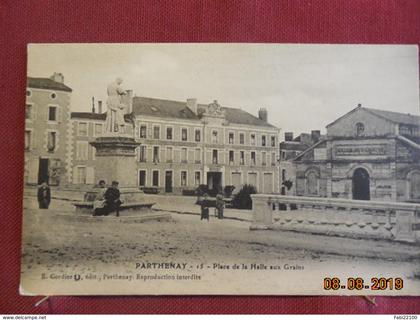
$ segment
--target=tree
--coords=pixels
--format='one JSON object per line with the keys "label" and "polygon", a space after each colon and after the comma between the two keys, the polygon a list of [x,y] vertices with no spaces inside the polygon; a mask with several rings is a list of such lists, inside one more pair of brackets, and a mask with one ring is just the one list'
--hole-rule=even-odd
{"label": "tree", "polygon": [[241,189],[234,197],[232,204],[233,207],[239,209],[252,209],[252,203],[251,194],[257,194],[256,189],[253,185],[247,184],[245,184]]}

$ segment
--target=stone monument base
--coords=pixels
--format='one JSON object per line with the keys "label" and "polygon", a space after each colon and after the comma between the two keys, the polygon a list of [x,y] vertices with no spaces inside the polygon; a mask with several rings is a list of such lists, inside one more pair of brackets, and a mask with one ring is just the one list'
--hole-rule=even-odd
{"label": "stone monument base", "polygon": [[[154,211],[152,208],[155,203],[147,202],[144,200],[143,193],[137,186],[137,178],[136,149],[140,144],[131,136],[124,134],[112,134],[108,133],[104,136],[98,137],[90,144],[96,148],[95,173],[95,181],[104,180],[108,186],[114,181],[118,181],[119,185],[120,197],[122,203],[119,210],[119,217],[132,217],[134,216],[143,217],[148,220],[159,220],[170,219],[172,216],[168,213]],[[77,214],[85,216],[92,216],[92,218],[98,218],[115,217],[117,212],[112,212],[106,215],[102,215],[94,216],[93,211],[94,202],[99,191],[103,192],[103,189],[94,188],[90,191],[86,192],[83,202],[74,203],[75,208]]]}

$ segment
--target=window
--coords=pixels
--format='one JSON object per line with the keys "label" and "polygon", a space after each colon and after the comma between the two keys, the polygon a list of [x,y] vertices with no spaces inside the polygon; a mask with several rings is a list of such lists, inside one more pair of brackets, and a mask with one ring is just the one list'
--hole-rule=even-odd
{"label": "window", "polygon": [[255,167],[256,163],[256,152],[252,151],[251,154],[251,165],[254,165]]}
{"label": "window", "polygon": [[399,134],[404,135],[412,135],[412,131],[410,127],[409,126],[401,125],[400,123],[399,128]]}
{"label": "window", "polygon": [[201,131],[200,129],[196,129],[195,132],[195,140],[196,142],[200,142],[201,140]]}
{"label": "window", "polygon": [[230,132],[229,135],[228,143],[230,144],[234,144],[234,133]]}
{"label": "window", "polygon": [[166,130],[166,139],[168,140],[172,140],[173,138],[173,128],[171,127],[167,127]]}
{"label": "window", "polygon": [[146,151],[147,151],[146,146],[143,145],[139,147],[139,162],[146,162],[146,154],[147,156]]}
{"label": "window", "polygon": [[212,133],[212,138],[211,142],[214,143],[218,143],[218,132],[215,130],[213,130]]}
{"label": "window", "polygon": [[201,183],[201,172],[197,171],[196,170],[194,177],[194,182],[195,186],[199,186]]}
{"label": "window", "polygon": [[244,165],[245,163],[245,153],[244,151],[240,151],[240,165]]}
{"label": "window", "polygon": [[30,90],[26,90],[26,96],[29,96],[27,97],[31,96],[31,91]]}
{"label": "window", "polygon": [[255,144],[255,134],[253,133],[251,134],[250,135],[250,144],[254,146]]}
{"label": "window", "polygon": [[101,135],[103,130],[103,125],[101,124],[96,124],[98,123],[94,124],[94,134],[95,136],[99,136]]}
{"label": "window", "polygon": [[78,135],[81,136],[87,136],[88,134],[88,124],[85,122],[78,122]]}
{"label": "window", "polygon": [[77,167],[76,174],[76,179],[77,179],[76,183],[81,184],[86,184],[86,180],[87,172],[86,167]]}
{"label": "window", "polygon": [[197,148],[195,150],[195,163],[199,164],[200,162],[201,164],[201,149]]}
{"label": "window", "polygon": [[78,141],[77,143],[76,156],[77,160],[88,160],[88,142],[86,141]]}
{"label": "window", "polygon": [[31,148],[31,142],[32,132],[29,130],[25,130],[25,150],[30,150]]}
{"label": "window", "polygon": [[171,163],[173,162],[173,147],[168,146],[167,148],[166,146],[166,162]]}
{"label": "window", "polygon": [[94,146],[90,145],[89,146],[89,147],[91,151],[91,158],[92,160],[96,160],[96,148]]}
{"label": "window", "polygon": [[212,153],[212,163],[214,164],[218,164],[218,152],[217,150],[213,150]]}
{"label": "window", "polygon": [[181,131],[181,140],[183,141],[187,141],[188,139],[188,132],[187,128],[182,128]]}
{"label": "window", "polygon": [[55,99],[57,97],[56,92],[55,94],[54,92],[50,94],[51,99]]}
{"label": "window", "polygon": [[49,106],[48,111],[48,121],[57,121],[57,107],[53,106]]}
{"label": "window", "polygon": [[262,157],[262,166],[266,166],[267,162],[266,159],[267,155],[266,157],[266,152],[263,152],[261,153]]}
{"label": "window", "polygon": [[47,148],[49,152],[54,152],[56,149],[56,143],[57,133],[55,132],[48,132],[47,141]]}
{"label": "window", "polygon": [[182,148],[181,151],[181,162],[183,163],[187,163],[187,148]]}
{"label": "window", "polygon": [[239,141],[240,139],[239,143],[243,145],[244,143],[245,145],[245,137],[244,133],[240,133],[239,136]]}
{"label": "window", "polygon": [[141,125],[140,128],[140,138],[146,138],[147,136],[147,126],[145,125]]}
{"label": "window", "polygon": [[144,170],[140,170],[139,173],[139,186],[142,187],[146,186],[146,171]]}
{"label": "window", "polygon": [[262,146],[266,146],[266,137],[267,136],[263,135],[261,137],[261,144]]}
{"label": "window", "polygon": [[282,181],[283,183],[286,179],[286,170],[284,169],[282,169]]}
{"label": "window", "polygon": [[25,119],[28,120],[32,120],[34,117],[33,110],[33,106],[30,104],[26,104],[25,107]]}
{"label": "window", "polygon": [[364,134],[364,130],[365,130],[364,124],[359,122],[359,123],[356,124],[356,136],[362,136]]}
{"label": "window", "polygon": [[153,131],[153,138],[156,139],[160,139],[160,127],[158,126],[154,126]]}
{"label": "window", "polygon": [[276,155],[277,154],[273,153],[271,155],[271,164],[272,166],[276,166],[276,161],[277,163],[276,159]]}
{"label": "window", "polygon": [[286,160],[286,151],[282,150],[281,153],[281,158],[282,160]]}
{"label": "window", "polygon": [[154,146],[153,149],[153,161],[154,163],[158,163],[159,161],[159,148],[158,146]]}
{"label": "window", "polygon": [[232,165],[234,164],[234,152],[235,151],[231,150],[229,152],[229,164]]}
{"label": "window", "polygon": [[187,172],[185,171],[181,171],[181,187],[183,187],[187,186]]}
{"label": "window", "polygon": [[159,186],[159,171],[155,170],[154,170],[152,174],[152,186],[157,187]]}
{"label": "window", "polygon": [[276,137],[275,136],[271,136],[271,147],[275,147],[276,145]]}

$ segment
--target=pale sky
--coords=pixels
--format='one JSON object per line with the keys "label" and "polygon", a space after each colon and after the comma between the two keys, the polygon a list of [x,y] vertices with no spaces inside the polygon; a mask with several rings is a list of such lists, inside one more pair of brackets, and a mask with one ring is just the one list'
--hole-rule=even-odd
{"label": "pale sky", "polygon": [[256,116],[260,107],[265,107],[268,111],[269,122],[281,128],[283,133],[291,130],[296,134],[320,128],[325,133],[325,126],[361,103],[363,106],[386,110],[415,114],[419,115],[419,71],[417,46],[363,45],[306,45],[250,44],[37,44],[29,46],[28,59],[28,75],[34,77],[48,77],[54,72],[64,73],[65,84],[73,89],[71,107],[73,111],[91,111],[91,96],[98,100],[106,101],[106,86],[117,77],[123,78],[123,89],[133,89],[134,95],[183,101],[189,98],[197,98],[199,103],[207,104],[217,99],[222,106],[241,108]]}

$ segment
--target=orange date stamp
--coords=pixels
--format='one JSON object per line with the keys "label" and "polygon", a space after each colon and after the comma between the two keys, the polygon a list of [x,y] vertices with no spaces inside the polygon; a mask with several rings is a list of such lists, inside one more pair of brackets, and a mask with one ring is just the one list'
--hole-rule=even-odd
{"label": "orange date stamp", "polygon": [[324,278],[323,285],[323,290],[335,290],[333,291],[342,290],[370,290],[374,291],[395,290],[402,290],[404,286],[404,282],[402,278],[396,277],[397,278],[374,277],[367,281],[360,277],[349,277],[343,281],[336,277],[328,278]]}

